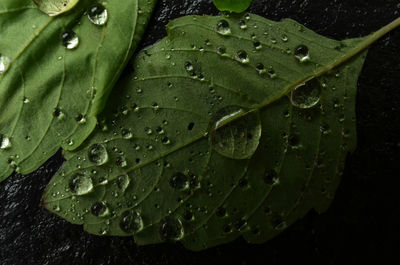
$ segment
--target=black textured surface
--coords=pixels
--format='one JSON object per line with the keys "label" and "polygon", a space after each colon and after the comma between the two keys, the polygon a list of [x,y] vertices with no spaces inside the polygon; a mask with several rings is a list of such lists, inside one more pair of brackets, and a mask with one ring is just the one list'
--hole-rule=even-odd
{"label": "black textured surface", "polygon": [[[188,251],[178,244],[166,244],[142,247],[135,246],[131,238],[101,238],[84,233],[81,227],[72,225],[47,212],[39,206],[41,195],[46,185],[62,163],[60,152],[38,170],[29,176],[14,175],[0,185],[0,265],[36,264],[51,265],[76,264],[89,265],[93,264],[176,265],[207,265],[309,264],[399,264],[398,251],[400,247],[400,209],[399,188],[396,184],[400,167],[400,28],[374,45],[371,49],[359,80],[357,104],[358,149],[348,158],[343,180],[330,209],[323,215],[311,213],[276,238],[263,245],[250,245],[240,239],[230,244],[197,253]],[[363,36],[385,25],[400,15],[400,2],[396,0],[255,0],[251,12],[276,20],[288,17],[296,20],[323,35],[338,39]],[[209,0],[159,0],[158,7],[142,46],[148,45],[165,35],[164,25],[173,18],[189,14],[219,14]]]}

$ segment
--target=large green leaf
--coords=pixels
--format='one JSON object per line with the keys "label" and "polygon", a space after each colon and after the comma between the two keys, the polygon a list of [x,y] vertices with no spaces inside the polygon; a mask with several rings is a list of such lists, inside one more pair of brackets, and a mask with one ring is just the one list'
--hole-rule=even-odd
{"label": "large green leaf", "polygon": [[[86,138],[95,127],[97,114],[102,110],[109,93],[135,48],[144,29],[156,0],[138,0],[102,1],[102,6],[93,0],[82,0],[68,12],[56,17],[51,17],[40,11],[32,0],[1,0],[0,5],[0,116],[0,181],[7,177],[14,169],[25,174],[34,170],[58,150],[61,145],[66,149],[74,149]],[[72,38],[75,33],[79,40]],[[45,4],[50,1],[39,1]]]}
{"label": "large green leaf", "polygon": [[68,161],[49,184],[42,201],[47,209],[75,224],[82,224],[88,232],[100,235],[134,236],[137,244],[148,244],[179,239],[189,249],[197,250],[228,242],[242,235],[248,242],[265,242],[314,208],[319,212],[325,211],[331,202],[340,180],[346,154],[355,149],[355,99],[357,79],[365,57],[364,49],[378,36],[340,41],[332,40],[318,35],[292,20],[276,22],[248,14],[242,17],[235,18],[189,16],[174,21],[168,25],[168,37],[138,55],[134,62],[134,73],[118,83],[116,96],[108,104],[107,111],[93,135],[77,151],[64,153]]}
{"label": "large green leaf", "polygon": [[248,9],[251,4],[254,1],[252,0],[213,0],[213,2],[218,9],[222,11],[227,11],[239,13],[243,12],[247,9]]}

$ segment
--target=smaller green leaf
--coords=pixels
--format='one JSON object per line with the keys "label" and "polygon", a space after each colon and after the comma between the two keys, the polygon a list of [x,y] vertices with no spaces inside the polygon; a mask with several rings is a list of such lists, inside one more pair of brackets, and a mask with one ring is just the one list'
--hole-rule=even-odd
{"label": "smaller green leaf", "polygon": [[80,0],[34,0],[35,4],[38,6],[41,11],[49,15],[50,16],[56,16],[72,9],[79,1]]}
{"label": "smaller green leaf", "polygon": [[253,1],[254,0],[213,0],[214,5],[221,11],[228,11],[233,12],[240,13],[244,11],[249,8],[249,7]]}

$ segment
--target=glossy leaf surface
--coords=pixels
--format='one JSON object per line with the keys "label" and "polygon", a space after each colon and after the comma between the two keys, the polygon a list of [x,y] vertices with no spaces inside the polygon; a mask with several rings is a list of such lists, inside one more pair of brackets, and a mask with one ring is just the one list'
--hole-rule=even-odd
{"label": "glossy leaf surface", "polygon": [[0,4],[0,136],[1,143],[0,154],[0,182],[15,170],[24,174],[34,170],[50,157],[62,146],[66,149],[75,149],[91,133],[96,123],[96,116],[102,109],[112,88],[136,46],[143,31],[156,0],[138,0],[104,1],[99,5],[97,1],[82,0],[71,10],[59,16],[51,17],[40,11],[32,0],[2,0]]}
{"label": "glossy leaf surface", "polygon": [[248,9],[251,4],[254,1],[252,0],[213,0],[214,5],[220,10],[223,11],[227,11],[239,13],[243,12]]}
{"label": "glossy leaf surface", "polygon": [[43,203],[46,208],[73,223],[83,225],[88,232],[101,235],[133,236],[139,245],[179,240],[189,249],[198,250],[229,242],[240,236],[253,243],[264,242],[279,233],[313,208],[320,212],[325,211],[332,200],[343,170],[346,154],[355,149],[355,98],[357,81],[366,53],[360,53],[368,38],[337,41],[320,36],[292,20],[274,22],[255,15],[247,14],[237,18],[188,16],[171,22],[168,27],[168,37],[139,54],[135,60],[133,74],[118,83],[116,93],[107,106],[107,111],[93,135],[77,151],[64,153],[68,161],[50,183],[43,198]]}

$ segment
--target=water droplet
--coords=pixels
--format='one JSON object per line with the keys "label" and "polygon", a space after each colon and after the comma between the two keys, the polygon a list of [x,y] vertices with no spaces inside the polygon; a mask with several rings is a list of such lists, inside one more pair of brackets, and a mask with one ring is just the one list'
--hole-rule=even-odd
{"label": "water droplet", "polygon": [[109,208],[107,206],[104,202],[98,202],[94,204],[93,204],[91,208],[91,213],[95,216],[99,217],[103,217],[107,216],[110,212]]}
{"label": "water droplet", "polygon": [[250,60],[249,59],[247,52],[243,51],[245,50],[242,50],[238,51],[236,56],[235,59],[240,62],[244,64],[249,63]]}
{"label": "water droplet", "polygon": [[30,100],[26,97],[24,97],[23,102],[25,104],[29,104],[30,102]]}
{"label": "water droplet", "polygon": [[12,146],[11,143],[10,138],[4,135],[0,134],[0,149],[2,150],[10,148]]}
{"label": "water droplet", "polygon": [[180,219],[173,217],[169,217],[162,222],[160,228],[160,235],[163,240],[167,240],[167,241],[171,240],[174,241],[182,239],[184,235],[184,230],[183,225]]}
{"label": "water droplet", "polygon": [[88,17],[91,22],[96,25],[105,25],[108,19],[108,14],[107,10],[104,6],[97,4],[99,5],[92,6],[88,11]]}
{"label": "water droplet", "polygon": [[302,63],[306,62],[310,60],[309,50],[307,46],[303,45],[300,45],[296,47],[294,53],[295,57]]}
{"label": "water droplet", "polygon": [[126,190],[130,183],[130,179],[128,175],[120,175],[117,179],[117,185],[118,187],[121,191],[125,191]]}
{"label": "water droplet", "polygon": [[88,156],[89,160],[90,161],[98,165],[102,165],[106,163],[107,162],[109,158],[108,153],[104,145],[100,144],[94,144],[90,147]]}
{"label": "water droplet", "polygon": [[268,185],[275,185],[279,183],[279,178],[277,172],[273,169],[269,170],[267,170],[264,174],[263,178],[264,182]]}
{"label": "water droplet", "polygon": [[287,42],[288,40],[288,36],[286,34],[282,34],[281,38],[283,42]]}
{"label": "water droplet", "polygon": [[245,21],[244,20],[240,20],[239,23],[239,25],[240,29],[244,30],[247,29],[247,25]]}
{"label": "water droplet", "polygon": [[90,193],[92,190],[93,192],[93,183],[91,177],[88,176],[80,173],[78,173],[74,175],[69,184],[69,189],[70,187],[71,192],[77,195],[84,195]]}
{"label": "water droplet", "polygon": [[217,23],[216,30],[217,32],[222,35],[230,35],[231,33],[231,31],[229,23],[225,20],[221,20]]}
{"label": "water droplet", "polygon": [[151,128],[147,127],[145,128],[145,132],[147,135],[151,135],[153,131],[152,130]]}
{"label": "water droplet", "polygon": [[171,187],[177,190],[185,190],[189,188],[189,181],[188,176],[180,172],[178,172],[173,175],[170,180],[169,183]]}
{"label": "water droplet", "polygon": [[121,216],[120,223],[120,228],[126,233],[131,234],[135,234],[141,231],[144,227],[143,220],[140,213],[136,211],[132,210],[126,210]]}
{"label": "water droplet", "polygon": [[256,41],[252,43],[254,44],[253,45],[256,50],[260,50],[262,47],[262,46],[261,42],[257,41]]}
{"label": "water droplet", "polygon": [[315,106],[320,101],[321,87],[319,83],[316,79],[313,79],[296,87],[291,91],[291,95],[290,99],[293,106],[304,109],[311,108]]}
{"label": "water droplet", "polygon": [[127,129],[123,129],[121,132],[122,137],[125,139],[132,139],[133,137],[133,132],[132,134],[131,130]]}
{"label": "water droplet", "polygon": [[169,145],[171,142],[169,138],[167,137],[163,137],[162,139],[162,143],[165,145]]}
{"label": "water droplet", "polygon": [[267,72],[263,64],[262,63],[258,63],[256,66],[256,69],[257,71],[260,75],[265,73]]}
{"label": "water droplet", "polygon": [[228,106],[216,112],[211,119],[209,127],[210,129],[210,141],[214,149],[220,154],[233,159],[246,159],[251,157],[257,149],[258,147],[261,135],[261,124],[258,112],[247,112],[242,108],[235,106]]}
{"label": "water droplet", "polygon": [[1,54],[0,52],[0,75],[7,71],[8,67],[9,68],[11,60],[6,56]]}
{"label": "water droplet", "polygon": [[71,31],[67,31],[62,34],[62,43],[66,49],[70,49],[68,50],[74,49],[78,46],[79,42],[79,39],[75,32]]}
{"label": "water droplet", "polygon": [[217,49],[217,53],[220,55],[225,55],[226,53],[226,47],[224,46],[218,46]]}
{"label": "water droplet", "polygon": [[116,161],[116,165],[120,167],[125,167],[127,166],[127,162],[125,158],[126,157],[120,156],[118,157],[117,157]]}
{"label": "water droplet", "polygon": [[189,62],[185,62],[185,67],[186,71],[191,72],[194,70],[194,69],[193,65]]}

